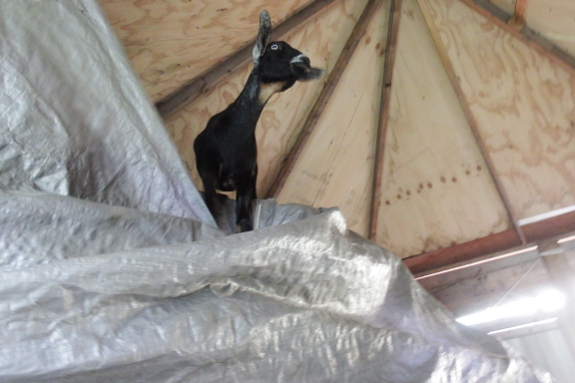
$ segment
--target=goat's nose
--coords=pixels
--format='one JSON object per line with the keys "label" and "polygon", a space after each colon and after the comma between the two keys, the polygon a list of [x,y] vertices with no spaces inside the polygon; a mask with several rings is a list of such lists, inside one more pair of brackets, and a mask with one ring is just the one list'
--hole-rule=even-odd
{"label": "goat's nose", "polygon": [[303,63],[309,66],[311,65],[310,60],[308,57],[303,54],[301,54],[293,58],[291,62],[294,63]]}

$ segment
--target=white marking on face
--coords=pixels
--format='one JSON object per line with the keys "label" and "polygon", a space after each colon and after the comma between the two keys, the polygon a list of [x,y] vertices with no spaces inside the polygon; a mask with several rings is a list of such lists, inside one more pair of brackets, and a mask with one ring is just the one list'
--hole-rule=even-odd
{"label": "white marking on face", "polygon": [[278,83],[262,84],[260,88],[259,97],[260,103],[265,104],[270,99],[272,95],[281,91],[282,89],[286,84],[285,82],[280,82]]}
{"label": "white marking on face", "polygon": [[304,58],[310,60],[303,54],[301,54],[293,58],[290,62],[293,63],[298,63],[305,62]]}

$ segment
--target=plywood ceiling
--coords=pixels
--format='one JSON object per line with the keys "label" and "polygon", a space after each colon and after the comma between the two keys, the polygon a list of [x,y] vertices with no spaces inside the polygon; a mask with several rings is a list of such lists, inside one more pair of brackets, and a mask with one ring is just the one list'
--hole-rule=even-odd
{"label": "plywood ceiling", "polygon": [[[350,229],[375,240],[420,269],[442,265],[485,252],[499,250],[563,231],[575,230],[575,217],[570,211],[575,202],[575,3],[571,0],[386,0],[312,0],[266,1],[99,0],[153,102],[162,102],[188,85],[185,102],[165,115],[165,123],[200,190],[202,186],[195,170],[192,142],[211,116],[224,108],[238,95],[252,66],[239,52],[249,48],[257,32],[258,14],[264,8],[270,12],[274,27],[284,28],[280,37],[310,56],[312,63],[327,70],[323,81],[298,84],[284,93],[274,96],[263,112],[257,130],[259,153],[258,197],[276,196],[281,203],[301,203],[320,207],[339,206],[347,218]],[[343,58],[354,38],[358,43],[348,62]],[[358,32],[358,21],[366,19],[365,32]],[[374,6],[367,17],[362,15],[367,6]]]}

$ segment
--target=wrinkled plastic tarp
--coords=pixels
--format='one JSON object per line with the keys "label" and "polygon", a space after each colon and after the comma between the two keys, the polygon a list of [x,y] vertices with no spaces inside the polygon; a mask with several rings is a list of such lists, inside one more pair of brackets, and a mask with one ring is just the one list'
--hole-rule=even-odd
{"label": "wrinkled plastic tarp", "polygon": [[0,188],[41,191],[73,196],[86,200],[169,214],[209,223],[213,221],[186,172],[173,143],[163,129],[159,117],[143,94],[139,82],[131,70],[117,39],[107,24],[95,1],[61,0],[38,1],[32,0],[0,0],[0,114],[2,119],[0,127]]}
{"label": "wrinkled plastic tarp", "polygon": [[347,231],[342,214],[335,209],[324,211],[296,205],[277,206],[272,200],[258,202],[257,231],[232,236],[211,226],[213,222],[154,111],[128,65],[120,47],[94,0],[0,0],[0,382],[394,382],[548,382],[552,380],[491,338],[461,326],[415,282],[405,267],[388,251]]}

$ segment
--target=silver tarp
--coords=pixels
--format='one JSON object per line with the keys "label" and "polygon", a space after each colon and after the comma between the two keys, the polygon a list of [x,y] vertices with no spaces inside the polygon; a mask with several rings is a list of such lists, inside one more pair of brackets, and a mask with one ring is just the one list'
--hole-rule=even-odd
{"label": "silver tarp", "polygon": [[258,202],[256,231],[233,236],[213,227],[213,222],[158,117],[128,65],[121,48],[94,0],[0,0],[0,382],[428,382],[551,382],[549,375],[539,372],[496,341],[457,324],[447,311],[418,285],[404,266],[388,251],[347,231],[342,214],[336,209],[321,211],[309,207]]}

